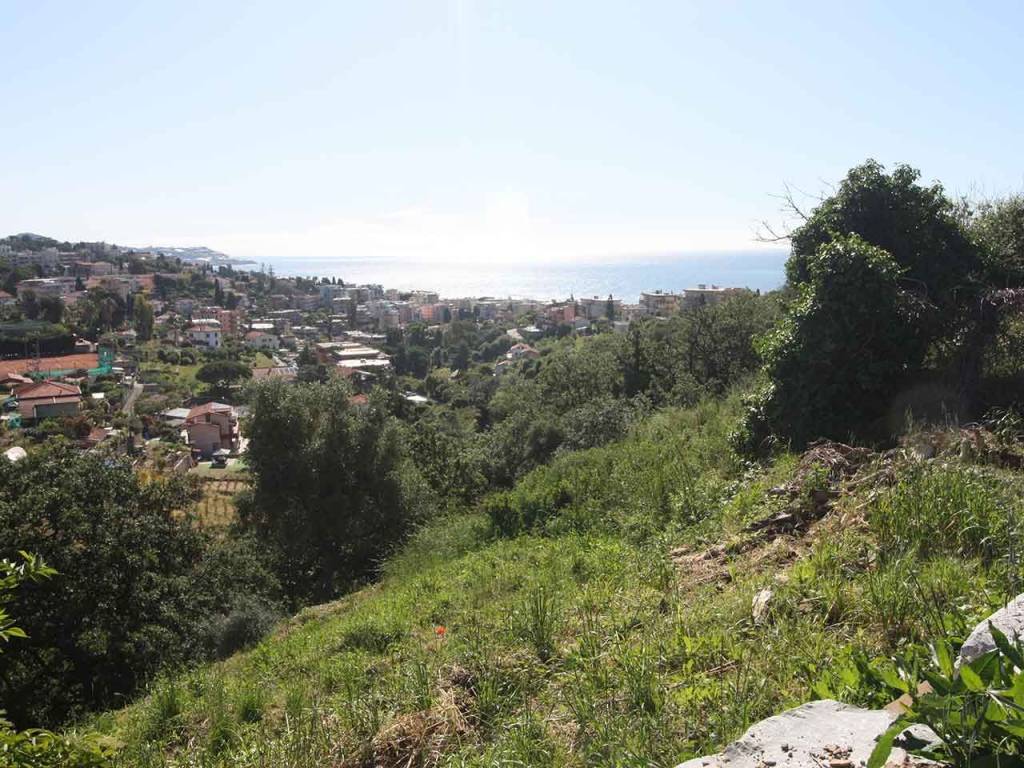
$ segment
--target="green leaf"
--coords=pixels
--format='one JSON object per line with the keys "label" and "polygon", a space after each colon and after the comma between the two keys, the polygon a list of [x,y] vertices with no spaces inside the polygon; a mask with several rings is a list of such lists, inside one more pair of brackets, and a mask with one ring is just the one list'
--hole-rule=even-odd
{"label": "green leaf", "polygon": [[878,742],[872,751],[868,759],[867,768],[882,768],[885,764],[891,752],[895,738],[907,727],[908,723],[901,716],[879,737]]}
{"label": "green leaf", "polygon": [[954,667],[949,644],[944,640],[940,640],[934,644],[935,655],[940,669],[943,675],[947,677],[952,678],[954,674]]}
{"label": "green leaf", "polygon": [[1013,643],[990,621],[989,624],[989,630],[998,649],[1020,670],[1024,670],[1024,655],[1022,655],[1019,648]]}
{"label": "green leaf", "polygon": [[976,671],[968,665],[962,667],[960,671],[960,677],[967,689],[976,693],[980,693],[986,691],[986,686]]}
{"label": "green leaf", "polygon": [[899,676],[895,670],[889,667],[882,666],[874,670],[875,677],[891,688],[906,693],[910,693],[910,684]]}
{"label": "green leaf", "polygon": [[922,675],[927,682],[932,686],[936,694],[943,695],[949,694],[953,687],[953,685],[950,679],[931,670],[923,670]]}
{"label": "green leaf", "polygon": [[995,724],[996,727],[1005,732],[1011,736],[1019,738],[1024,738],[1024,720],[1018,719],[1013,720],[1006,720]]}

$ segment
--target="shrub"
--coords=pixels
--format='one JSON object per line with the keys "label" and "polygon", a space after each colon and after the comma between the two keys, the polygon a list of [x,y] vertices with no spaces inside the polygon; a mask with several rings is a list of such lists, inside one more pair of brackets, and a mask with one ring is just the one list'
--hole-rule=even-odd
{"label": "shrub", "polygon": [[271,631],[281,616],[275,607],[264,600],[253,597],[244,596],[239,598],[229,613],[212,619],[208,624],[205,631],[205,644],[211,654],[216,658],[223,659],[238,651],[256,644]]}

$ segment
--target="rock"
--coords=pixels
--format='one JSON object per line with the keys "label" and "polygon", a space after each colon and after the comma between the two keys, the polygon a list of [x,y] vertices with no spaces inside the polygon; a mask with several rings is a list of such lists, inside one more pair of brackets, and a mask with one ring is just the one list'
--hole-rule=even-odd
{"label": "rock", "polygon": [[962,664],[968,663],[990,651],[996,647],[989,629],[990,622],[1011,640],[1020,639],[1024,640],[1024,594],[1017,596],[1004,607],[985,619],[976,626],[962,646],[957,662],[958,667]]}
{"label": "rock", "polygon": [[755,625],[760,625],[764,623],[767,617],[769,605],[774,592],[769,588],[764,588],[755,594],[752,601],[752,615]]}
{"label": "rock", "polygon": [[[738,740],[728,745],[723,752],[705,757],[698,757],[680,764],[677,768],[756,768],[774,763],[781,768],[843,768],[865,764],[879,737],[891,724],[896,716],[884,710],[866,710],[830,700],[822,700],[808,703],[755,724]],[[895,746],[889,758],[890,763],[901,763],[907,754]],[[928,736],[919,730],[915,725],[915,736]]]}

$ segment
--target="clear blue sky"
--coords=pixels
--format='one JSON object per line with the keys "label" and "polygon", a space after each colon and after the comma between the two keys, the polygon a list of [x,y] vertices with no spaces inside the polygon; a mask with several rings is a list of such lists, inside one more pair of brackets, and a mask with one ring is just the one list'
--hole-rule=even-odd
{"label": "clear blue sky", "polygon": [[129,244],[205,244],[241,256],[406,256],[433,259],[585,258],[670,251],[749,248],[759,219],[779,219],[777,193],[785,182],[815,192],[866,157],[911,163],[958,194],[995,195],[1024,190],[1024,80],[1020,61],[1024,3],[847,2],[473,2],[275,2],[241,1],[107,2],[2,0],[0,62],[0,233],[32,231],[70,239],[98,239]]}

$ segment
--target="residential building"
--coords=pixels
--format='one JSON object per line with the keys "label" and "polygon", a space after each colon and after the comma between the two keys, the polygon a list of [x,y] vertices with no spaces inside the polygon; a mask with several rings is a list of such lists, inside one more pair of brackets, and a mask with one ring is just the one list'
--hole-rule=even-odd
{"label": "residential building", "polygon": [[110,275],[115,271],[112,263],[104,261],[93,262],[89,261],[75,260],[70,266],[70,270],[71,274],[77,277],[96,277]]}
{"label": "residential building", "polygon": [[180,298],[175,301],[174,306],[174,310],[177,314],[185,316],[191,316],[196,308],[196,300],[191,298]]}
{"label": "residential building", "polygon": [[544,310],[544,315],[548,321],[556,325],[571,323],[576,319],[576,304],[572,301],[567,302],[553,303],[547,306]]}
{"label": "residential building", "polygon": [[51,278],[39,278],[23,280],[17,284],[17,298],[22,299],[27,292],[32,292],[38,297],[64,297],[74,292],[76,288],[76,277],[53,277]]}
{"label": "residential building", "polygon": [[683,291],[682,307],[688,309],[696,308],[701,306],[717,304],[729,296],[734,294],[741,290],[736,288],[727,288],[714,285],[698,284],[697,288],[688,288]]}
{"label": "residential building", "polygon": [[256,330],[245,333],[245,346],[250,349],[275,352],[280,346],[279,338],[274,334]]}
{"label": "residential building", "polygon": [[344,285],[332,284],[327,283],[319,286],[319,305],[328,309],[332,309],[336,300],[340,298],[347,298],[348,290]]}
{"label": "residential building", "polygon": [[422,290],[415,290],[410,293],[410,300],[414,303],[419,305],[430,304],[437,304],[439,301],[439,297],[438,292]]}
{"label": "residential building", "polygon": [[[603,298],[596,297],[582,298],[577,301],[578,309],[578,314],[590,321],[602,319],[614,319],[621,314],[621,300],[617,300],[610,296]],[[609,317],[610,310],[612,317]]]}
{"label": "residential building", "polygon": [[311,311],[317,309],[320,305],[320,294],[294,294],[291,299],[293,308],[303,311]]}
{"label": "residential building", "polygon": [[682,303],[682,294],[657,290],[655,291],[641,293],[639,305],[643,314],[650,316],[665,317],[678,313]]}
{"label": "residential building", "polygon": [[527,358],[532,359],[539,357],[540,353],[534,348],[528,344],[521,342],[512,346],[506,353],[506,359],[513,361]]}
{"label": "residential building", "polygon": [[18,409],[23,423],[37,422],[47,418],[54,418],[76,415],[81,407],[82,398],[80,390],[77,385],[56,381],[43,381],[19,386],[14,391]]}
{"label": "residential building", "polygon": [[220,348],[222,344],[222,331],[219,325],[216,321],[208,321],[208,322],[191,326],[187,330],[188,335],[193,344],[204,346],[214,349]]}
{"label": "residential building", "polygon": [[224,403],[211,402],[192,408],[185,419],[184,426],[188,439],[188,443],[196,453],[205,458],[211,457],[215,451],[226,450],[233,452],[238,450],[239,433],[238,420],[233,407]]}
{"label": "residential building", "polygon": [[50,271],[57,270],[61,264],[60,254],[54,246],[36,251],[11,252],[6,257],[10,264],[15,267],[28,267],[37,266],[44,270]]}

